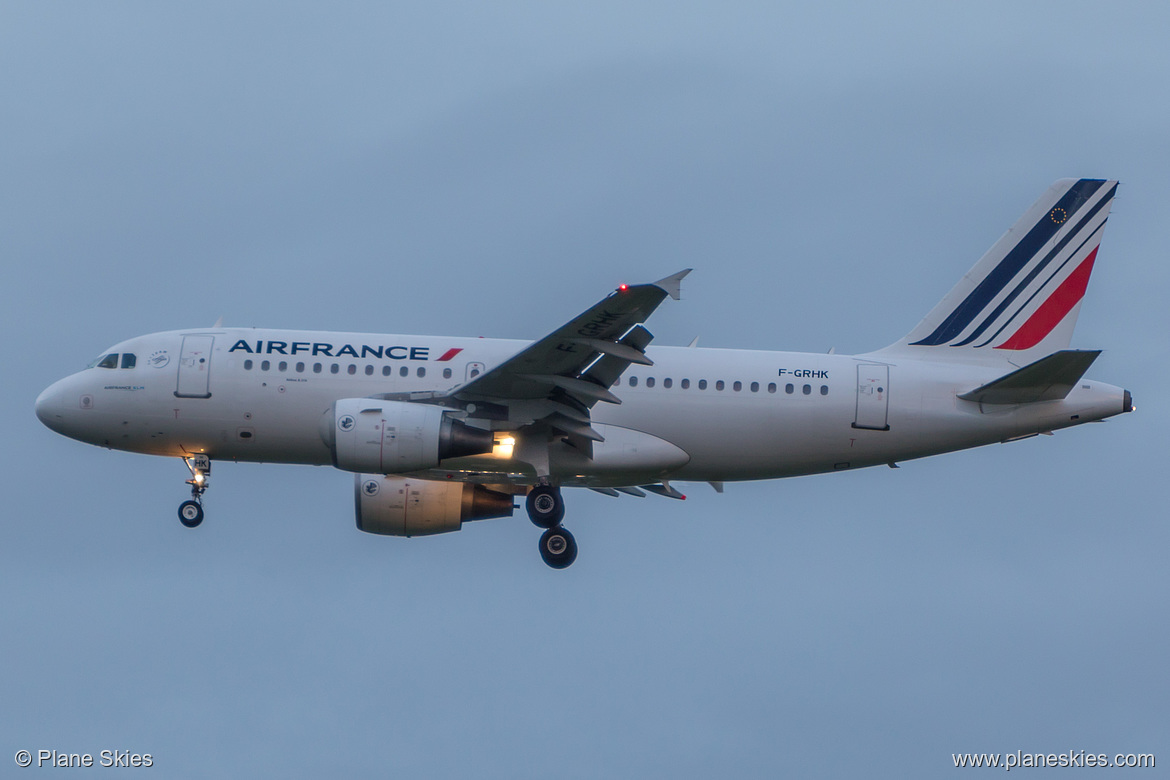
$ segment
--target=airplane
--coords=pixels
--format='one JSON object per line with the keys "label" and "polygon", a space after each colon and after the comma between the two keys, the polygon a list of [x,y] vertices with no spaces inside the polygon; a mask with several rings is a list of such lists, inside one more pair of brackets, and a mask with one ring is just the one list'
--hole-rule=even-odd
{"label": "airplane", "polygon": [[563,487],[585,487],[610,496],[655,494],[682,500],[678,482],[706,482],[720,492],[728,481],[771,479],[878,466],[999,442],[1010,442],[1133,411],[1131,392],[1083,377],[1101,351],[1068,349],[1117,186],[1114,180],[1064,179],[1053,184],[906,337],[880,350],[852,355],[655,346],[645,322],[667,296],[677,300],[687,269],[650,284],[622,285],[592,307],[537,341],[219,327],[156,332],[112,345],[88,367],[51,385],[36,399],[35,413],[48,428],[79,441],[113,449],[182,458],[190,473],[191,497],[177,511],[184,526],[199,526],[213,460],[329,465],[354,474],[356,525],[363,532],[405,537],[457,531],[468,521],[512,516],[519,495],[541,535],[539,549],[545,564],[561,570],[577,559],[577,540],[564,526]]}

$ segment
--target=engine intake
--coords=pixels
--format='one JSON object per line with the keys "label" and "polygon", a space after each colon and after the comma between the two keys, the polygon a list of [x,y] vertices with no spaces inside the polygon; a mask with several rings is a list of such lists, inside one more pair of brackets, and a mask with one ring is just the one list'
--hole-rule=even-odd
{"label": "engine intake", "polygon": [[512,516],[514,508],[512,495],[471,483],[445,482],[368,474],[357,474],[355,478],[355,504],[357,529],[368,533],[406,537],[459,531],[463,522],[491,518]]}
{"label": "engine intake", "polygon": [[425,404],[357,398],[337,400],[322,421],[322,438],[331,450],[335,467],[348,471],[387,474],[411,472],[438,466],[441,460],[490,453],[494,443],[491,431],[478,429],[450,416],[450,412],[440,407]]}

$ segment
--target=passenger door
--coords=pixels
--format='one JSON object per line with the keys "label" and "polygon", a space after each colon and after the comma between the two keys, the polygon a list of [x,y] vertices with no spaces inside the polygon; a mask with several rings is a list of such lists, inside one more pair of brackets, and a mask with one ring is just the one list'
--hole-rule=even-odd
{"label": "passenger door", "polygon": [[178,373],[177,388],[174,395],[181,398],[210,398],[209,384],[210,361],[214,340],[214,336],[196,335],[183,337]]}
{"label": "passenger door", "polygon": [[888,430],[889,365],[859,364],[857,368],[857,395],[855,420],[853,424],[853,428],[879,430]]}

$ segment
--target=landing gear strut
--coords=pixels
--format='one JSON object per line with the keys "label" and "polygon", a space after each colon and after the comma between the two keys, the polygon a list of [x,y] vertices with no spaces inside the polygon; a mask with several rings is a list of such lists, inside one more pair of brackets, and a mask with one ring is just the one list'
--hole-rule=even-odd
{"label": "landing gear strut", "polygon": [[546,530],[541,536],[539,546],[541,557],[548,566],[557,569],[565,569],[576,560],[578,550],[576,542],[572,534],[561,525],[565,511],[564,502],[559,489],[543,482],[532,488],[527,497],[526,506],[531,521],[537,526]]}
{"label": "landing gear strut", "polygon": [[202,494],[208,489],[211,466],[210,459],[207,455],[197,455],[189,457],[185,457],[184,460],[193,477],[186,482],[192,486],[192,499],[182,503],[177,511],[180,521],[185,527],[192,528],[197,527],[203,521],[204,515],[202,504]]}

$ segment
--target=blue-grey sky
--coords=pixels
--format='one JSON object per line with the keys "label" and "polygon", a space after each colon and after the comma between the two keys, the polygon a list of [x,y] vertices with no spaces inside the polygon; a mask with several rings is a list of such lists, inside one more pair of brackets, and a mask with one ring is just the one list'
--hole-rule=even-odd
{"label": "blue-grey sky", "polygon": [[[1050,3],[490,3],[8,3],[0,4],[0,306],[6,445],[0,452],[5,499],[0,526],[0,767],[19,749],[151,752],[158,776],[652,777],[936,777],[952,771],[953,752],[1151,752],[1170,765],[1165,480],[1169,332],[1166,221],[1170,159],[1168,9],[1152,4]],[[581,559],[556,573],[539,562],[535,530],[523,516],[474,524],[457,534],[414,540],[374,538],[354,529],[351,476],[327,468],[218,464],[200,530],[181,528],[174,507],[186,496],[182,462],[100,450],[53,435],[32,415],[35,395],[115,342],[142,332],[225,324],[536,339],[625,281],[643,282],[692,266],[681,302],[668,301],[650,322],[658,343],[843,352],[876,349],[903,335],[1055,178],[1116,177],[1122,180],[1073,346],[1106,349],[1090,375],[1132,389],[1139,413],[1037,439],[856,473],[711,488],[690,484],[687,502],[567,494]]]}

